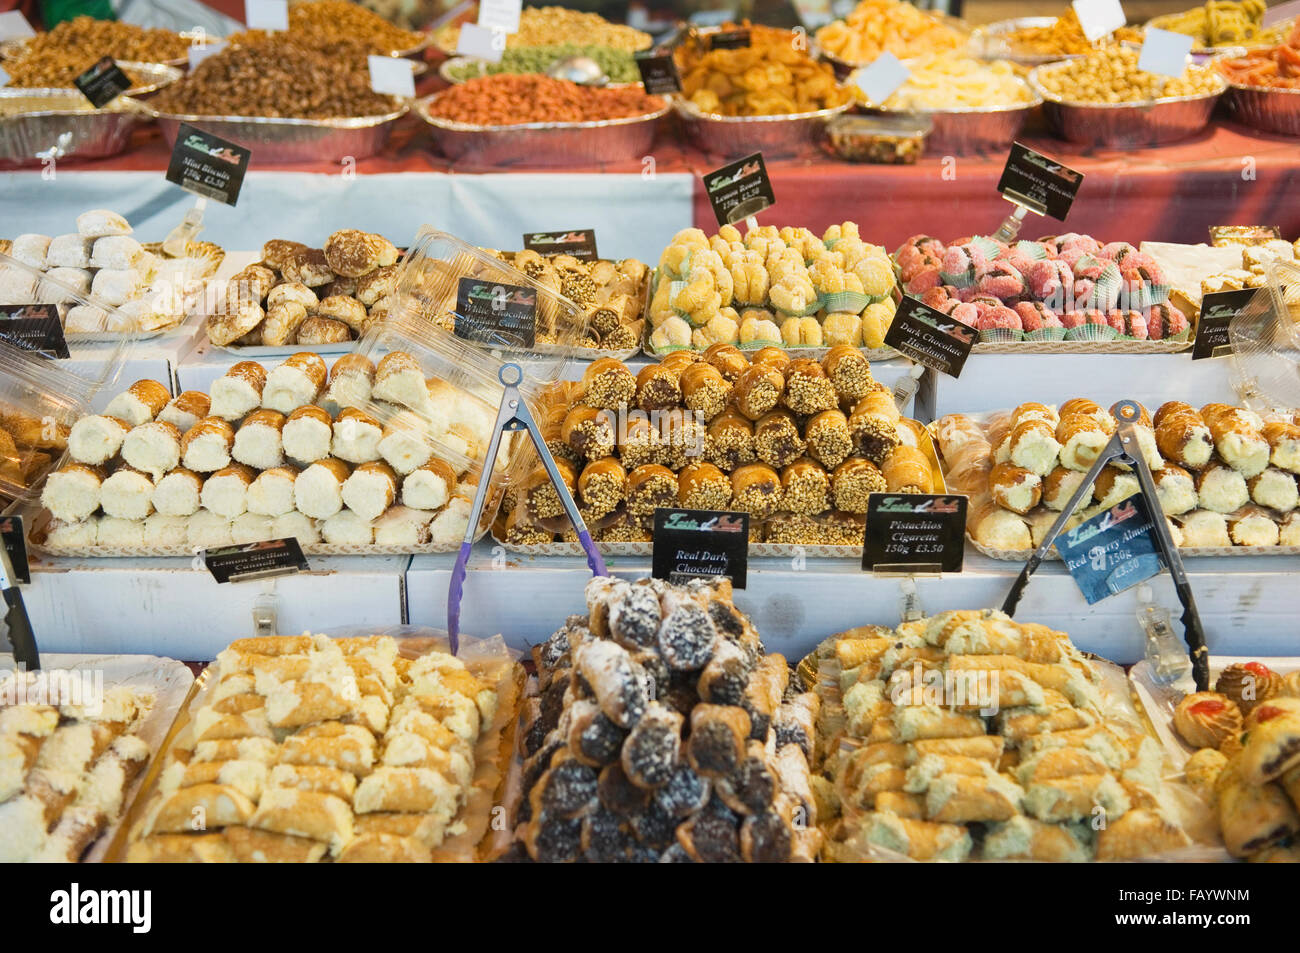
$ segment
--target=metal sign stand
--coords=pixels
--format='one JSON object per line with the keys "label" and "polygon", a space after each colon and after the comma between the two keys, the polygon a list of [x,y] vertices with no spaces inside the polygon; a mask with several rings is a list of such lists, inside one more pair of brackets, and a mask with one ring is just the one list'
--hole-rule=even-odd
{"label": "metal sign stand", "polygon": [[588,564],[595,576],[605,576],[609,573],[572,496],[567,489],[553,458],[547,448],[539,427],[518,390],[523,374],[522,368],[516,363],[505,363],[497,373],[504,390],[493,433],[486,454],[472,506],[466,533],[451,575],[447,607],[450,645],[453,655],[458,651],[460,610],[468,559],[474,543],[503,433],[523,430],[527,431],[586,553]]}
{"label": "metal sign stand", "polygon": [[1197,690],[1206,691],[1209,687],[1208,649],[1195,601],[1181,558],[1169,532],[1149,467],[1141,452],[1135,428],[1141,413],[1137,403],[1124,399],[1113,406],[1110,411],[1118,423],[1116,431],[1022,570],[1005,600],[1003,611],[1012,616],[1030,577],[1046,556],[1069,519],[1106,465],[1113,462],[1127,463],[1137,475],[1142,493],[1147,500],[1157,546],[1173,580],[1176,591],[1184,610],[1181,617]]}
{"label": "metal sign stand", "polygon": [[7,607],[4,617],[8,646],[18,664],[29,671],[40,670],[39,653],[31,624],[12,564],[5,548],[0,545],[0,589]]}

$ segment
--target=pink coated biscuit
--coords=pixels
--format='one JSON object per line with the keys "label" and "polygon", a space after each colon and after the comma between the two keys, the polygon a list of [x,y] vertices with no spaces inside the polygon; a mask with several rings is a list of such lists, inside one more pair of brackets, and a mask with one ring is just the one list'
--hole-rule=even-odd
{"label": "pink coated biscuit", "polygon": [[948,313],[954,319],[968,326],[978,328],[980,319],[980,314],[976,305],[969,303],[957,303],[953,309]]}
{"label": "pink coated biscuit", "polygon": [[1025,292],[1025,282],[1020,272],[1004,260],[993,263],[979,280],[976,286],[980,292],[995,297],[1004,302],[1014,300]]}
{"label": "pink coated biscuit", "polygon": [[1007,306],[1000,306],[990,309],[979,317],[978,330],[1008,329],[1023,330],[1022,322],[1019,314]]}

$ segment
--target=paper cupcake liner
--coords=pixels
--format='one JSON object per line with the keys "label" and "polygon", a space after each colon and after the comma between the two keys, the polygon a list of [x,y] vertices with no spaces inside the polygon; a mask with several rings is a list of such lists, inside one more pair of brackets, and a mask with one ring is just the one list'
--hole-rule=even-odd
{"label": "paper cupcake liner", "polygon": [[950,285],[959,289],[963,289],[973,287],[976,283],[974,268],[972,266],[961,273],[951,273],[940,271],[940,277],[945,285]]}
{"label": "paper cupcake liner", "polygon": [[869,305],[875,302],[872,296],[860,292],[846,291],[826,294],[822,299],[827,312],[843,312],[860,313]]}
{"label": "paper cupcake liner", "polygon": [[1169,284],[1143,285],[1129,294],[1129,308],[1136,310],[1142,310],[1167,301],[1171,288]]}
{"label": "paper cupcake liner", "polygon": [[968,244],[972,247],[978,249],[985,257],[991,261],[996,258],[1000,251],[998,243],[987,237],[983,236],[975,236]]}
{"label": "paper cupcake liner", "polygon": [[1046,327],[1030,332],[1025,332],[1023,339],[1027,341],[1050,341],[1054,342],[1063,341],[1067,339],[1069,329],[1062,327]]}
{"label": "paper cupcake liner", "polygon": [[1068,329],[1065,340],[1084,341],[1109,341],[1114,340],[1120,336],[1118,331],[1108,325],[1086,324],[1076,328]]}
{"label": "paper cupcake liner", "polygon": [[1024,340],[1025,335],[1023,331],[1010,328],[993,328],[979,331],[981,343],[1006,343]]}
{"label": "paper cupcake liner", "polygon": [[773,310],[778,313],[787,317],[802,317],[814,315],[822,309],[824,303],[823,299],[819,297],[812,302],[804,309],[800,311],[794,311],[788,310],[772,305]]}
{"label": "paper cupcake liner", "polygon": [[1040,244],[1036,242],[1025,240],[1019,240],[1012,246],[1012,250],[1017,254],[1033,260],[1046,260],[1048,256],[1045,248]]}

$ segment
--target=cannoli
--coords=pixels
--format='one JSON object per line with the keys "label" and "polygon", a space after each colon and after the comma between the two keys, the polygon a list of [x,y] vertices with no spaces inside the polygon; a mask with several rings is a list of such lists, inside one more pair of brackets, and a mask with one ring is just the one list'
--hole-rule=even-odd
{"label": "cannoli", "polygon": [[1227,526],[1230,539],[1235,546],[1261,546],[1265,547],[1278,545],[1280,535],[1278,525],[1269,510],[1253,505],[1248,505],[1227,517]]}
{"label": "cannoli", "polygon": [[1292,473],[1278,468],[1270,467],[1248,480],[1247,484],[1252,502],[1280,513],[1288,513],[1300,506],[1300,492],[1298,492],[1296,478]]}
{"label": "cannoli", "polygon": [[[609,457],[588,463],[583,469],[577,480],[578,497],[582,505],[584,518],[598,519],[611,513],[623,502],[627,495],[628,477],[623,467],[615,458]],[[556,496],[555,503],[560,502],[552,487],[552,495]]]}
{"label": "cannoli", "polygon": [[242,464],[235,464],[217,471],[206,479],[200,494],[201,503],[205,509],[227,520],[232,520],[247,511],[247,492],[257,473],[251,468]]}
{"label": "cannoli", "polygon": [[210,397],[201,391],[185,391],[170,401],[157,416],[157,420],[174,424],[183,434],[210,413]]}
{"label": "cannoli", "polygon": [[245,418],[236,432],[231,451],[234,460],[259,470],[265,470],[280,466],[285,459],[282,441],[286,418],[282,413],[274,410],[261,409],[251,413]]}
{"label": "cannoli", "polygon": [[170,400],[170,393],[164,385],[155,380],[138,380],[126,390],[114,397],[104,411],[105,416],[118,418],[132,427],[151,421],[164,409]]}
{"label": "cannoli", "polygon": [[269,788],[264,790],[255,812],[247,823],[248,827],[276,834],[305,838],[330,845],[331,852],[337,854],[352,836],[352,812],[346,801],[333,795],[290,788]]}
{"label": "cannoli", "polygon": [[404,477],[402,481],[402,502],[405,506],[420,510],[438,510],[447,504],[456,486],[456,477],[454,469],[444,461],[436,458],[432,458]]}
{"label": "cannoli", "polygon": [[648,686],[638,675],[638,669],[625,649],[614,643],[601,640],[585,642],[575,650],[574,665],[592,689],[603,713],[618,726],[624,728],[630,727],[642,716],[650,699]]}
{"label": "cannoli", "polygon": [[615,428],[611,412],[586,406],[576,406],[568,412],[561,426],[561,439],[575,455],[588,461],[592,461],[613,455],[615,448]]}
{"label": "cannoli", "polygon": [[1246,857],[1269,845],[1283,841],[1300,833],[1300,815],[1282,787],[1274,783],[1255,784],[1244,779],[1235,763],[1230,762],[1219,776],[1216,786],[1218,820],[1226,848],[1235,857]]}
{"label": "cannoli", "polygon": [[41,503],[56,519],[71,523],[86,519],[99,510],[103,483],[105,479],[104,471],[98,467],[73,462],[48,476],[41,494]]}
{"label": "cannoli", "polygon": [[373,397],[419,412],[426,411],[429,404],[429,392],[422,369],[414,357],[405,351],[393,351],[381,358],[376,367],[372,391]]}
{"label": "cannoli", "polygon": [[1257,422],[1258,418],[1240,409],[1219,404],[1209,404],[1201,409],[1201,415],[1209,429],[1216,451],[1223,462],[1246,478],[1255,476],[1267,468],[1273,449],[1263,435]]}
{"label": "cannoli", "polygon": [[232,520],[205,509],[201,509],[187,518],[186,535],[186,546],[192,550],[212,549],[233,545],[232,528]]}
{"label": "cannoli", "polygon": [[1279,422],[1268,422],[1262,428],[1261,433],[1270,446],[1270,462],[1272,466],[1294,473],[1300,473],[1300,427],[1293,423]]}
{"label": "cannoli", "polygon": [[[223,832],[226,846],[237,863],[316,863],[321,861],[330,848],[330,844],[322,840],[248,826],[237,825],[226,828]],[[280,818],[269,815],[263,824],[279,822]],[[258,813],[263,810],[259,804]]]}
{"label": "cannoli", "polygon": [[145,817],[143,834],[200,832],[246,823],[256,809],[252,801],[233,787],[217,784],[202,784],[179,789],[156,803]]}
{"label": "cannoli", "polygon": [[1240,470],[1216,461],[1206,466],[1196,475],[1196,486],[1199,505],[1203,509],[1222,514],[1233,513],[1250,502],[1249,490],[1244,473]]}
{"label": "cannoli", "polygon": [[1087,774],[1035,781],[1025,789],[1024,813],[1048,823],[1089,820],[1097,816],[1097,811],[1103,812],[1107,821],[1113,821],[1129,810],[1131,803],[1128,796],[1111,774]]}
{"label": "cannoli", "polygon": [[287,417],[280,432],[281,443],[284,454],[291,459],[304,464],[310,464],[329,456],[333,429],[333,422],[328,412],[314,405],[306,405],[296,409]]}
{"label": "cannoli", "polygon": [[1205,509],[1197,509],[1182,515],[1179,522],[1183,537],[1183,545],[1190,547],[1227,547],[1232,545],[1228,530],[1226,517],[1221,513]]}
{"label": "cannoli", "polygon": [[627,510],[630,515],[648,521],[652,519],[656,508],[676,506],[678,491],[678,478],[670,469],[657,464],[646,464],[635,469],[628,475],[627,488]]}
{"label": "cannoli", "polygon": [[989,490],[993,500],[1000,506],[1019,514],[1027,514],[1038,505],[1043,496],[1043,479],[1033,472],[1008,461],[994,466],[989,476]]}
{"label": "cannoli", "polygon": [[901,442],[897,428],[900,416],[891,393],[886,389],[872,391],[858,401],[848,419],[848,423],[858,452],[880,467],[890,454]]}
{"label": "cannoli", "polygon": [[319,355],[309,352],[300,352],[289,357],[267,375],[261,397],[261,406],[287,415],[299,407],[314,403],[323,391],[327,375],[327,368],[324,361]]}
{"label": "cannoli", "polygon": [[247,513],[273,518],[281,517],[292,512],[295,506],[294,489],[299,472],[295,467],[285,465],[272,468],[259,474],[248,488],[246,496]]}
{"label": "cannoli", "polygon": [[660,703],[651,701],[647,706],[643,715],[632,728],[623,745],[621,755],[624,772],[631,781],[639,787],[654,789],[668,782],[677,763],[681,738],[682,715]]}
{"label": "cannoli", "polygon": [[223,375],[215,380],[211,386],[210,415],[230,422],[238,421],[262,404],[262,397],[267,378],[266,370],[256,362],[246,361],[235,364]]}
{"label": "cannoli", "polygon": [[756,421],[774,409],[784,394],[786,387],[786,381],[781,369],[766,363],[755,363],[739,374],[733,386],[733,402],[736,408],[742,415],[750,420]]}
{"label": "cannoli", "polygon": [[74,423],[69,433],[67,442],[69,454],[74,461],[91,466],[103,465],[117,455],[131,427],[127,421],[119,418],[101,415],[88,415],[80,418]]}
{"label": "cannoli", "polygon": [[210,416],[201,420],[182,436],[180,444],[181,465],[195,473],[211,473],[230,465],[235,436],[235,430],[227,420],[216,416]]}
{"label": "cannoli", "polygon": [[397,476],[386,463],[381,461],[364,463],[357,467],[343,484],[341,494],[344,504],[365,522],[375,520],[394,502],[397,492]]}
{"label": "cannoli", "polygon": [[338,513],[343,505],[342,488],[350,473],[347,464],[336,458],[330,457],[313,463],[299,474],[295,482],[294,491],[295,506],[299,512],[314,519],[326,519]]}
{"label": "cannoli", "polygon": [[378,453],[398,475],[405,476],[427,463],[432,455],[432,450],[425,438],[429,429],[422,419],[410,411],[402,411],[393,415],[384,425],[377,447]]}
{"label": "cannoli", "polygon": [[1108,442],[1114,426],[1112,419],[1110,431],[1096,416],[1085,413],[1075,413],[1062,417],[1055,431],[1055,440],[1060,444],[1059,457],[1060,466],[1067,470],[1085,472],[1089,470]]}
{"label": "cannoli", "polygon": [[143,520],[153,509],[151,499],[154,489],[153,480],[146,474],[127,466],[122,466],[102,482],[100,488],[100,505],[107,516],[124,520]]}
{"label": "cannoli", "polygon": [[890,451],[881,468],[889,493],[931,493],[934,485],[932,469],[929,461],[923,452],[916,448],[908,446],[896,446]]}
{"label": "cannoli", "polygon": [[126,863],[236,863],[238,859],[227,842],[221,831],[208,834],[152,834],[133,842],[128,849]]}
{"label": "cannoli", "polygon": [[274,539],[272,529],[273,522],[272,517],[245,512],[234,519],[231,525],[231,534],[232,542],[236,545],[241,545]]}
{"label": "cannoli", "polygon": [[876,847],[920,861],[964,861],[969,855],[973,844],[965,826],[912,819],[889,813],[873,812],[864,816],[862,824],[854,834],[854,840],[868,847]]}
{"label": "cannoli", "polygon": [[1214,445],[1210,430],[1201,416],[1191,406],[1184,403],[1174,401],[1165,403],[1158,409],[1154,419],[1157,447],[1164,457],[1184,467],[1195,470],[1207,464],[1213,455]]}
{"label": "cannoli", "polygon": [[356,407],[363,406],[371,400],[374,381],[376,374],[375,365],[367,358],[359,354],[348,354],[337,359],[330,371],[329,384],[326,397],[338,407]]}
{"label": "cannoli", "polygon": [[990,827],[983,841],[982,856],[988,860],[1029,860],[1043,862],[1086,862],[1093,858],[1088,846],[1069,826],[1044,823],[1029,817],[1017,816]]}
{"label": "cannoli", "polygon": [[825,471],[814,461],[805,458],[796,460],[781,471],[782,490],[780,508],[785,511],[798,514],[815,515],[829,509],[830,480]]}

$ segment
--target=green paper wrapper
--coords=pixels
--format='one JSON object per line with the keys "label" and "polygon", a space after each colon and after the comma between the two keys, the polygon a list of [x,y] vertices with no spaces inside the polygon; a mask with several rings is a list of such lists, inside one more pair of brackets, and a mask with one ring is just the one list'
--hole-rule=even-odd
{"label": "green paper wrapper", "polygon": [[1038,243],[1026,240],[1019,240],[1012,247],[1013,252],[1034,260],[1046,260],[1048,256],[1045,248]]}
{"label": "green paper wrapper", "polygon": [[863,293],[849,291],[825,294],[822,298],[823,306],[827,312],[846,312],[859,313],[868,306],[880,299]]}
{"label": "green paper wrapper", "polygon": [[1063,341],[1067,339],[1068,329],[1061,327],[1050,327],[1039,329],[1035,331],[1024,333],[1024,340],[1028,341],[1045,342],[1043,341],[1058,342]]}
{"label": "green paper wrapper", "polygon": [[1025,332],[1011,328],[993,328],[979,331],[980,343],[1005,343],[1018,342],[1025,339]]}
{"label": "green paper wrapper", "polygon": [[1108,325],[1086,324],[1076,328],[1068,329],[1065,340],[1101,342],[1114,340],[1120,336],[1118,330]]}

